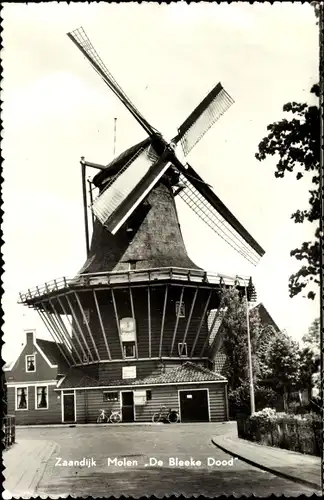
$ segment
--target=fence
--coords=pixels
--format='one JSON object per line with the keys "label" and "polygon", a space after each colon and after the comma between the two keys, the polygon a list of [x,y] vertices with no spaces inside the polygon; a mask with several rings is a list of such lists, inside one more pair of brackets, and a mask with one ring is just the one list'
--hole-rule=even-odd
{"label": "fence", "polygon": [[304,420],[300,419],[277,419],[261,424],[258,422],[241,418],[237,420],[238,437],[266,445],[268,445],[312,455],[321,456],[322,442],[322,426],[320,421],[315,419],[308,419]]}
{"label": "fence", "polygon": [[15,443],[15,416],[12,416],[8,415],[3,417],[3,432],[4,434],[3,441],[5,448],[9,448],[11,445]]}

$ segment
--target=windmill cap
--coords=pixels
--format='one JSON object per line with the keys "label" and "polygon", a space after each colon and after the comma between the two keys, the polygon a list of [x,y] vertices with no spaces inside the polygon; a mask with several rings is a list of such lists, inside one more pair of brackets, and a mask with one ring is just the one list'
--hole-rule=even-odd
{"label": "windmill cap", "polygon": [[144,148],[150,144],[151,140],[152,139],[148,138],[144,140],[129,148],[122,153],[109,163],[105,169],[100,171],[99,173],[95,175],[93,179],[93,183],[96,187],[100,187],[103,181],[107,178],[113,175],[117,174],[121,167],[125,165],[143,146]]}

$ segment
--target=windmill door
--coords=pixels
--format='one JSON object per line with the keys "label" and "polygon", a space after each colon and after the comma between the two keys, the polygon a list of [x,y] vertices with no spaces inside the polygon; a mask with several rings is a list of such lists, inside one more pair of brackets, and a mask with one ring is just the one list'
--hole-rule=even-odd
{"label": "windmill door", "polygon": [[209,412],[208,389],[202,389],[200,390],[196,390],[180,391],[180,402],[181,422],[209,422]]}
{"label": "windmill door", "polygon": [[75,396],[74,392],[72,393],[63,393],[63,421],[64,423],[75,422],[76,417],[75,414]]}
{"label": "windmill door", "polygon": [[122,421],[125,422],[133,422],[134,420],[134,396],[133,391],[124,391],[126,392],[121,392],[122,414]]}

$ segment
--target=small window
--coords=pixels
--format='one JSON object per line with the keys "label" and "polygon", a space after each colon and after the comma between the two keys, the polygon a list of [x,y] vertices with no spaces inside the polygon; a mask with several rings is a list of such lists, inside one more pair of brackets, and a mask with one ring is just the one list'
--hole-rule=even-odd
{"label": "small window", "polygon": [[25,357],[26,367],[26,372],[35,372],[36,370],[36,360],[35,355],[28,355]]}
{"label": "small window", "polygon": [[36,386],[36,406],[35,404],[36,409],[48,409],[48,387],[46,386]]}
{"label": "small window", "polygon": [[28,387],[17,387],[16,392],[16,410],[28,410]]}
{"label": "small window", "polygon": [[150,390],[146,390],[146,400],[149,401],[152,399],[152,391]]}
{"label": "small window", "polygon": [[114,401],[118,401],[118,392],[104,392],[103,395],[103,401],[105,402]]}
{"label": "small window", "polygon": [[129,264],[129,270],[136,270],[136,261],[131,261],[127,264]]}
{"label": "small window", "polygon": [[86,324],[90,322],[90,309],[84,309],[84,317],[82,314],[83,324]]}
{"label": "small window", "polygon": [[[175,311],[177,318],[179,314],[179,318],[184,318],[185,316],[185,304],[182,302],[180,306],[180,301],[176,301],[175,306]],[[180,312],[179,310],[180,307]]]}
{"label": "small window", "polygon": [[188,356],[187,351],[187,344],[186,342],[184,343],[178,343],[178,352],[179,356],[183,356],[186,357]]}
{"label": "small window", "polygon": [[125,358],[134,358],[135,356],[135,343],[133,342],[123,342],[123,350]]}

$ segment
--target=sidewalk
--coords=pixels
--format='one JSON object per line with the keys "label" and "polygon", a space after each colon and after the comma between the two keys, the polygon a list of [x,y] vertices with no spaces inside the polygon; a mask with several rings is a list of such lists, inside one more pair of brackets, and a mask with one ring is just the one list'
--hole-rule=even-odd
{"label": "sidewalk", "polygon": [[257,444],[237,437],[237,434],[231,433],[219,435],[212,438],[212,443],[227,453],[261,469],[279,476],[317,489],[321,489],[321,459],[312,455],[307,455],[288,450]]}
{"label": "sidewalk", "polygon": [[5,468],[3,474],[5,479],[3,485],[3,498],[8,499],[13,497],[28,498],[35,497],[36,488],[44,472],[46,464],[50,457],[56,449],[58,445],[54,441],[38,440],[20,440],[3,453],[3,464]]}

